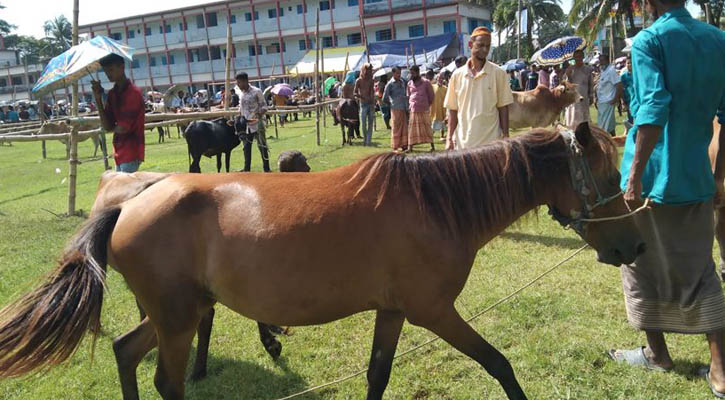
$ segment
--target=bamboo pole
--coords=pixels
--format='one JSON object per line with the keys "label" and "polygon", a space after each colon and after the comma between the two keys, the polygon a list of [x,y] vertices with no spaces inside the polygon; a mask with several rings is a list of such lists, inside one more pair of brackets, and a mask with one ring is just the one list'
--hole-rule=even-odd
{"label": "bamboo pole", "polygon": [[406,68],[408,68],[410,67],[409,56],[408,48],[406,47],[405,46],[406,63]]}
{"label": "bamboo pole", "polygon": [[[69,162],[69,185],[68,208],[68,215],[74,215],[76,211],[75,207],[76,193],[77,166],[78,162],[77,158],[78,136],[78,128],[72,125],[69,140],[70,147]],[[72,35],[72,46],[78,45],[78,30],[79,8],[79,0],[74,0]],[[78,117],[78,83],[74,82],[72,86],[71,111],[73,117]]]}
{"label": "bamboo pole", "polygon": [[314,80],[315,78],[315,103],[317,106],[315,109],[316,131],[316,140],[318,147],[320,144],[320,111],[319,106],[320,100],[319,91],[320,87],[319,82],[319,66],[320,44],[319,19],[319,14],[320,12],[318,7],[317,11],[316,24],[316,41],[315,45],[316,49],[316,58],[314,71],[315,73]]}
{"label": "bamboo pole", "polygon": [[[39,111],[39,112],[41,123],[44,123],[46,118],[44,111],[44,98],[41,96],[38,103]],[[46,143],[43,139],[41,146],[42,150],[42,155],[43,159],[47,159],[46,147]]]}
{"label": "bamboo pole", "polygon": [[[521,58],[520,40],[521,36],[521,24],[522,4],[522,0],[518,0],[518,22],[516,31],[517,37],[517,60]],[[527,11],[527,20],[529,16]]]}
{"label": "bamboo pole", "polygon": [[[324,98],[325,73],[324,58],[324,46],[321,46],[320,50],[321,66],[321,79],[322,83],[320,88],[319,88],[323,98]],[[323,126],[326,130],[326,117],[325,108],[322,108],[323,124]]]}
{"label": "bamboo pole", "polygon": [[225,91],[224,106],[224,110],[229,110],[229,107],[231,98],[230,91],[231,67],[232,45],[232,31],[231,24],[227,24],[227,36],[225,64]]}

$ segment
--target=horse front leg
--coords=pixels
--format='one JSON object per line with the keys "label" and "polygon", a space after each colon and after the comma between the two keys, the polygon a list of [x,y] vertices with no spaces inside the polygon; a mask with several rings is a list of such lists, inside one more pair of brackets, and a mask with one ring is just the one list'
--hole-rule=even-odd
{"label": "horse front leg", "polygon": [[527,399],[515,376],[512,368],[506,357],[486,341],[466,322],[462,318],[452,304],[445,309],[433,315],[428,310],[424,311],[425,315],[422,319],[408,317],[411,323],[421,326],[431,331],[460,351],[476,361],[493,377],[501,384],[509,399],[514,400],[523,400]]}
{"label": "horse front leg", "polygon": [[155,347],[157,343],[155,330],[147,317],[137,327],[125,334],[114,339],[113,344],[113,348],[117,364],[121,386],[123,399],[126,400],[139,400],[136,371],[138,365],[142,359],[149,351]]}
{"label": "horse front leg", "polygon": [[401,330],[405,319],[402,313],[395,311],[378,310],[376,315],[375,330],[369,366],[367,374],[368,386],[367,400],[375,400],[382,399],[383,393],[388,383],[390,375],[392,363],[396,349]]}
{"label": "horse front leg", "polygon": [[282,349],[282,345],[274,336],[272,332],[272,326],[258,321],[258,327],[261,341],[267,353],[271,356],[273,360],[277,360],[281,353]]}

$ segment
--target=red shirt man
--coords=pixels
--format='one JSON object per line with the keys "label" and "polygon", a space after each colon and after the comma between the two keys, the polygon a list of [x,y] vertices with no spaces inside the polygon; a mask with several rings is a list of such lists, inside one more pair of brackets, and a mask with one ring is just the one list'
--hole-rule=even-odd
{"label": "red shirt man", "polygon": [[140,163],[144,161],[145,143],[144,131],[145,119],[145,111],[143,97],[139,89],[131,81],[126,78],[124,70],[124,58],[113,54],[103,58],[100,62],[109,80],[114,83],[113,89],[109,91],[107,103],[104,107],[101,97],[102,88],[99,81],[93,81],[93,90],[101,119],[102,124],[105,130],[114,132],[113,138],[114,156],[117,171],[128,172],[137,172]]}

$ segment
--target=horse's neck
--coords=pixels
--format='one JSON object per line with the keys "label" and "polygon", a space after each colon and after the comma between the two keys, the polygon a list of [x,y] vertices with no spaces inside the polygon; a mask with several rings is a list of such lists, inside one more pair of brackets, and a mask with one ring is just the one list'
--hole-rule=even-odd
{"label": "horse's neck", "polygon": [[[488,227],[484,227],[484,231],[479,233],[476,243],[479,248],[498,235],[515,222],[536,208],[551,203],[557,193],[568,181],[568,172],[567,158],[563,157],[559,159],[543,157],[549,160],[536,159],[533,154],[529,154],[530,164],[530,175],[528,180],[522,184],[530,182],[533,186],[532,195],[519,203],[514,205],[512,212],[505,215]],[[561,152],[555,143],[552,143],[551,155]],[[506,191],[498,191],[496,195],[502,196]],[[525,163],[525,161],[518,159],[511,162]],[[538,150],[543,153],[546,151]]]}

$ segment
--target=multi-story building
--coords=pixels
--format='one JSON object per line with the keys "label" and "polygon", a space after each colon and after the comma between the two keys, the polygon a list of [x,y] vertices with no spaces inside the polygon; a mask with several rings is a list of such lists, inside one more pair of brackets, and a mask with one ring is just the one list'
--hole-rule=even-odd
{"label": "multi-story building", "polygon": [[[362,44],[361,16],[364,20],[369,42],[414,38],[451,32],[468,34],[479,25],[490,25],[491,11],[465,0],[268,0],[222,1],[83,25],[79,30],[81,34],[108,36],[135,48],[134,61],[128,65],[127,75],[140,87],[161,90],[174,84],[185,84],[197,89],[211,82],[223,82],[225,71],[227,24],[231,25],[233,38],[233,71],[247,71],[251,78],[262,78],[283,73],[296,63],[313,46],[317,12],[319,8],[320,37],[323,47],[340,47]],[[84,79],[81,89],[87,93],[89,89],[88,79]]]}
{"label": "multi-story building", "polygon": [[0,49],[0,101],[26,100],[29,99],[29,91],[41,74],[43,69],[43,64],[36,64],[24,65],[21,61],[19,54],[17,50],[12,50]]}

